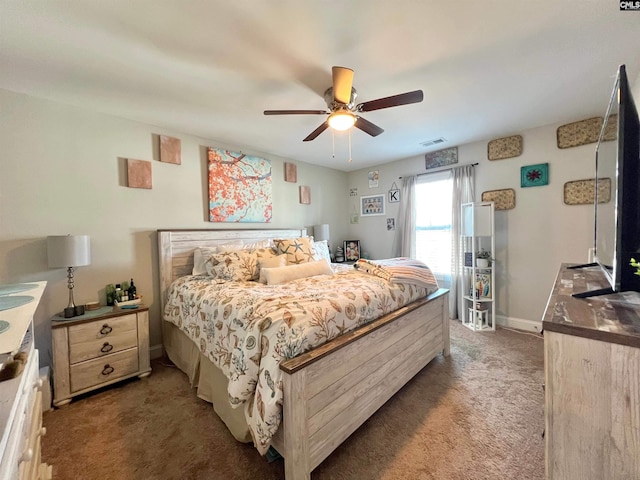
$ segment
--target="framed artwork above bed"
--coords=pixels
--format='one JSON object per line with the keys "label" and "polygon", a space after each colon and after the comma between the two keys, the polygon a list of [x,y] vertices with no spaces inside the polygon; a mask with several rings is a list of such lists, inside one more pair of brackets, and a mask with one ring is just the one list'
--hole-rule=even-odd
{"label": "framed artwork above bed", "polygon": [[270,222],[272,217],[272,168],[270,160],[221,149],[208,148],[209,222]]}

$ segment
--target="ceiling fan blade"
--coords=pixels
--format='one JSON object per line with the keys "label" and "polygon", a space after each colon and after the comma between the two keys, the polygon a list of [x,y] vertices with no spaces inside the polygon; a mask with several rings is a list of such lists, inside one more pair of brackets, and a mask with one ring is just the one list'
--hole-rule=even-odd
{"label": "ceiling fan blade", "polygon": [[282,115],[303,114],[327,114],[328,112],[324,110],[265,110],[263,115]]}
{"label": "ceiling fan blade", "polygon": [[317,128],[303,140],[305,142],[314,140],[319,135],[329,127],[327,126],[329,126],[327,121],[326,121]]}
{"label": "ceiling fan blade", "polygon": [[333,91],[334,101],[345,105],[350,103],[354,72],[353,70],[345,67],[334,66],[332,67],[333,87]]}
{"label": "ceiling fan blade", "polygon": [[355,124],[353,125],[368,134],[374,137],[384,132],[384,130],[378,126],[374,124],[359,116],[358,115]]}
{"label": "ceiling fan blade", "polygon": [[409,104],[423,102],[423,90],[417,90],[415,91],[409,92],[392,96],[361,103],[356,108],[357,111],[365,112],[387,108]]}

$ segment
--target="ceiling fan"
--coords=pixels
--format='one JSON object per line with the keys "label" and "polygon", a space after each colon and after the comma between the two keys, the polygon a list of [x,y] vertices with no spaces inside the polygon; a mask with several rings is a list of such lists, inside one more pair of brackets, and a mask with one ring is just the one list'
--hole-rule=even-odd
{"label": "ceiling fan", "polygon": [[327,120],[306,137],[303,141],[309,141],[313,140],[329,127],[338,130],[346,130],[353,126],[374,137],[382,133],[383,129],[361,117],[358,113],[365,112],[421,102],[423,98],[423,90],[418,90],[356,104],[357,91],[353,87],[354,70],[345,67],[333,66],[332,71],[333,85],[325,91],[324,98],[329,110],[265,110],[263,115],[292,115],[299,114],[322,115],[329,115]]}

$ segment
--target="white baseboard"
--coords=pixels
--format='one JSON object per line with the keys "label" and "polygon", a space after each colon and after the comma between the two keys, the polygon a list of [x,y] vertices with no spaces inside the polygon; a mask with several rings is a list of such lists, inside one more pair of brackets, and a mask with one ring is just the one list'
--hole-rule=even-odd
{"label": "white baseboard", "polygon": [[508,317],[500,315],[496,315],[496,322],[497,326],[501,326],[509,328],[537,333],[540,333],[542,330],[542,322],[512,317]]}
{"label": "white baseboard", "polygon": [[150,347],[150,359],[154,359],[161,358],[163,355],[163,347],[160,343],[160,345],[155,345]]}

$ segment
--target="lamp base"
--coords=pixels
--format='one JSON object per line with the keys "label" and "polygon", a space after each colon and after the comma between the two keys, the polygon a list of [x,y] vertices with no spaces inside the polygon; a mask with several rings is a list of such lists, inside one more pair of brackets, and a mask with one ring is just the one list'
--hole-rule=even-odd
{"label": "lamp base", "polygon": [[72,317],[84,315],[85,311],[85,306],[83,305],[76,305],[72,307],[66,307],[64,310],[63,314],[64,318],[72,318]]}

